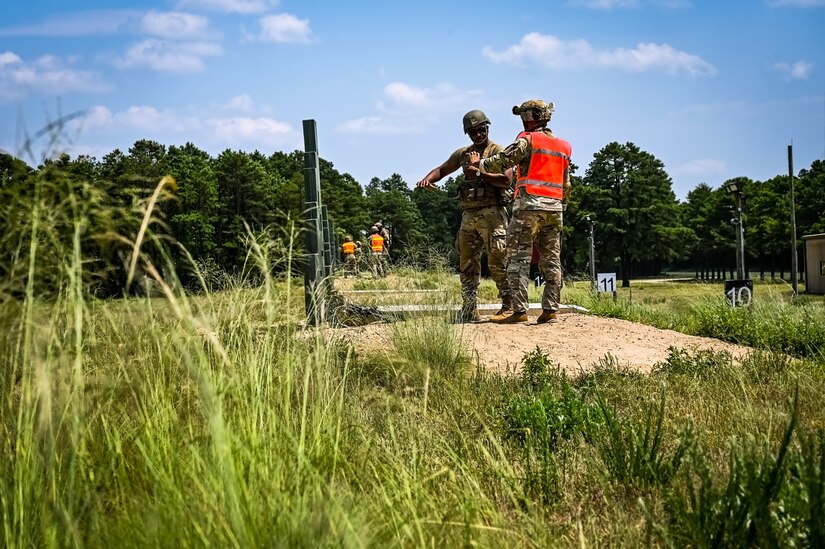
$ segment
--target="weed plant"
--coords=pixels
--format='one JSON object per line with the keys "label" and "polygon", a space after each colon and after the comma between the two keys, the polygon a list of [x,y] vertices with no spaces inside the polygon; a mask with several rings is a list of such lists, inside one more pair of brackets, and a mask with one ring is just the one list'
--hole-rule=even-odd
{"label": "weed plant", "polygon": [[675,448],[667,449],[663,429],[665,417],[665,400],[663,395],[658,406],[651,403],[645,407],[640,425],[633,421],[621,420],[603,400],[599,400],[600,407],[604,420],[604,435],[597,440],[600,454],[611,479],[618,484],[632,488],[636,486],[647,487],[668,484],[679,469],[686,452],[690,450],[692,443],[692,425],[689,423],[683,427],[676,442]]}

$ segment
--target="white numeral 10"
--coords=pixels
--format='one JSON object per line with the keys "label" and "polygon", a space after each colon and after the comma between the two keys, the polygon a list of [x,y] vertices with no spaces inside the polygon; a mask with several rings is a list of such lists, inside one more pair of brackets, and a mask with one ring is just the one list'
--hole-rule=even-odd
{"label": "white numeral 10", "polygon": [[738,288],[731,288],[726,294],[730,302],[732,307],[741,306],[750,306],[752,299],[752,294],[750,289],[746,286],[743,286]]}

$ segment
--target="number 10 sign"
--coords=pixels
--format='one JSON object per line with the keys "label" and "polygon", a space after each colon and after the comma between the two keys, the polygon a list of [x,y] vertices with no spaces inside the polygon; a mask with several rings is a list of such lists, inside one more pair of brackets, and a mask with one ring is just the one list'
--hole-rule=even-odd
{"label": "number 10 sign", "polygon": [[753,298],[753,282],[748,278],[743,280],[729,280],[725,282],[725,298],[729,305],[733,307],[742,306],[750,306]]}
{"label": "number 10 sign", "polygon": [[616,273],[598,273],[597,278],[597,287],[599,292],[612,292],[616,291]]}

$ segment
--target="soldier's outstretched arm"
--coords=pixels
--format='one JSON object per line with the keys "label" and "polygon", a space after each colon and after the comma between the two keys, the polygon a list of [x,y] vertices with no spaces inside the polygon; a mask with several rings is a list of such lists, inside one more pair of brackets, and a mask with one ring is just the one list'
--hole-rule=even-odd
{"label": "soldier's outstretched arm", "polygon": [[459,166],[458,162],[451,157],[439,166],[430,171],[425,177],[416,184],[416,188],[438,188],[434,183],[457,170]]}

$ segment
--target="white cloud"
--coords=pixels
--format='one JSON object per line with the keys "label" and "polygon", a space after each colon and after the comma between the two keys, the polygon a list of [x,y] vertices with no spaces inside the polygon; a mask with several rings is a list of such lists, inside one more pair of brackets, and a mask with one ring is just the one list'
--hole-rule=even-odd
{"label": "white cloud", "polygon": [[113,116],[110,110],[103,106],[95,106],[88,109],[84,117],[78,123],[84,127],[102,127],[111,123]]}
{"label": "white cloud", "polygon": [[110,88],[101,74],[95,71],[83,70],[72,68],[70,63],[57,57],[49,55],[43,56],[32,62],[26,62],[15,53],[7,51],[0,54],[0,100],[9,100],[27,96],[31,93],[40,92],[55,94],[80,91],[91,92],[102,92]]}
{"label": "white cloud", "polygon": [[813,68],[813,63],[806,61],[796,61],[798,62],[791,63],[783,62],[774,64],[773,68],[781,73],[787,80],[807,80],[811,73]]}
{"label": "white cloud", "polygon": [[132,106],[124,111],[113,113],[106,106],[95,106],[87,110],[86,115],[78,122],[79,129],[115,130],[119,132],[126,130],[136,130],[144,132],[163,130],[181,131],[186,129],[191,131],[193,124],[198,124],[196,120],[183,119],[174,111],[160,111],[156,108],[151,106]]}
{"label": "white cloud", "polygon": [[825,0],[770,0],[766,3],[772,7],[787,7],[785,6],[794,7],[821,7],[825,6]]}
{"label": "white cloud", "polygon": [[640,43],[633,49],[620,48],[609,50],[596,50],[584,39],[565,41],[555,36],[530,33],[523,37],[520,43],[511,46],[504,51],[498,52],[489,47],[483,49],[484,56],[495,63],[507,63],[519,65],[535,64],[551,70],[573,70],[591,68],[602,68],[623,70],[629,72],[662,71],[669,74],[686,74],[690,76],[714,75],[717,71],[712,65],[695,55],[677,50],[666,44]]}
{"label": "white cloud", "polygon": [[725,161],[716,159],[697,159],[677,167],[675,171],[680,174],[690,176],[706,176],[721,175],[727,173],[727,165]]}
{"label": "white cloud", "polygon": [[101,35],[121,33],[140,19],[144,13],[134,10],[91,10],[58,15],[37,24],[32,25],[0,29],[0,36],[80,36]]}
{"label": "white cloud", "polygon": [[400,123],[397,119],[390,120],[377,116],[367,116],[347,121],[340,124],[336,127],[336,132],[347,134],[393,135],[417,133],[416,129],[405,122]]}
{"label": "white cloud", "polygon": [[142,19],[140,25],[141,29],[144,33],[163,38],[171,39],[192,38],[202,37],[208,30],[208,19],[202,16],[179,12],[159,12],[154,10],[145,14]]}
{"label": "white cloud", "polygon": [[578,6],[593,9],[601,9],[606,10],[618,8],[634,8],[639,6],[639,0],[569,0],[568,4],[572,6]]}
{"label": "white cloud", "polygon": [[227,110],[234,110],[248,113],[253,111],[255,106],[251,97],[247,94],[241,94],[231,98],[223,108]]}
{"label": "white cloud", "polygon": [[474,90],[464,91],[449,83],[441,83],[431,88],[419,87],[401,82],[393,82],[385,86],[383,93],[384,98],[376,104],[381,115],[366,116],[346,121],[338,125],[336,129],[339,133],[383,135],[418,134],[422,132],[428,123],[437,120],[439,115],[446,112],[453,114],[460,108],[466,109],[470,100],[479,96],[479,92]]}
{"label": "white cloud", "polygon": [[0,67],[7,65],[22,63],[22,59],[18,56],[12,52],[7,52],[0,53]]}
{"label": "white cloud", "polygon": [[300,19],[290,14],[283,13],[264,17],[260,20],[261,32],[258,39],[265,42],[294,43],[306,43],[310,42],[311,31],[308,20],[304,19]]}
{"label": "white cloud", "polygon": [[568,5],[576,7],[582,7],[590,9],[604,10],[623,9],[633,9],[648,5],[670,9],[683,9],[692,6],[691,0],[596,0],[568,0]]}
{"label": "white cloud", "polygon": [[180,0],[176,5],[180,8],[192,8],[231,13],[248,14],[254,14],[263,12],[270,8],[279,5],[276,0]]}
{"label": "white cloud", "polygon": [[153,39],[148,39],[137,43],[130,47],[123,56],[115,61],[115,65],[120,68],[146,68],[159,71],[180,72],[195,72],[204,69],[203,57],[221,55],[223,51],[221,45],[205,42],[186,42],[182,43]]}
{"label": "white cloud", "polygon": [[689,0],[659,0],[655,3],[663,8],[670,9],[686,9],[692,7],[692,2]]}
{"label": "white cloud", "polygon": [[477,95],[475,91],[463,91],[448,83],[441,83],[432,88],[422,88],[401,82],[392,82],[385,87],[384,93],[395,106],[418,109],[441,109],[465,103],[470,96]]}
{"label": "white cloud", "polygon": [[255,146],[277,146],[291,139],[294,135],[294,131],[289,123],[269,118],[235,117],[231,118],[213,118],[206,121],[206,125],[212,128],[217,139],[221,142],[237,145],[241,144]]}

